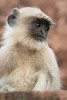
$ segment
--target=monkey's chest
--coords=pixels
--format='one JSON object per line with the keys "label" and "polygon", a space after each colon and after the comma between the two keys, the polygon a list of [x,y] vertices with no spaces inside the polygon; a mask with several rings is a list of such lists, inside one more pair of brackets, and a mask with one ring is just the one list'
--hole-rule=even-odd
{"label": "monkey's chest", "polygon": [[[12,75],[9,75],[8,79],[8,83],[13,87],[14,87],[18,90],[22,90],[20,91],[25,90],[29,90],[33,89],[33,88],[35,85],[38,79],[38,75],[41,70],[42,70],[44,63],[43,64],[43,59],[40,55],[36,55],[30,56],[31,55],[27,56],[25,55],[23,59],[19,59],[18,64],[16,65],[18,65],[16,69],[10,74]],[[19,83],[19,84],[16,83],[20,82]]]}
{"label": "monkey's chest", "polygon": [[21,67],[27,70],[28,72],[28,70],[33,72],[32,73],[34,72],[35,73],[38,71],[42,70],[43,66],[44,68],[45,62],[45,58],[43,53],[41,52],[31,53],[31,52],[28,54],[24,54],[23,58],[21,59],[23,60],[20,60],[22,64],[21,63]]}

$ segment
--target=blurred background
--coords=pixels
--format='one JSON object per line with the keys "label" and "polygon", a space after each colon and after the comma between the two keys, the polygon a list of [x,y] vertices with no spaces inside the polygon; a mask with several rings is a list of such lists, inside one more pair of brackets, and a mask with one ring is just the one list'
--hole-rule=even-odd
{"label": "blurred background", "polygon": [[0,37],[1,39],[4,30],[4,26],[6,21],[6,17],[7,17],[12,8],[16,7],[29,6],[33,6],[41,8],[41,10],[50,16],[51,16],[51,17],[54,21],[56,24],[55,26],[50,32],[48,40],[49,40],[48,43],[49,41],[49,46],[53,49],[56,55],[57,60],[60,70],[60,71],[62,82],[63,85],[65,90],[67,89],[67,0],[0,0]]}

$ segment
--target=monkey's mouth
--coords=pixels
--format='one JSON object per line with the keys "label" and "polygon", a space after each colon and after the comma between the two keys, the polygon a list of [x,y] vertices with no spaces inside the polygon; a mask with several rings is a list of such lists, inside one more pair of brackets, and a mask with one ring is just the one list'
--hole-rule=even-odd
{"label": "monkey's mouth", "polygon": [[40,41],[42,41],[46,38],[41,34],[34,34],[33,37],[34,39]]}

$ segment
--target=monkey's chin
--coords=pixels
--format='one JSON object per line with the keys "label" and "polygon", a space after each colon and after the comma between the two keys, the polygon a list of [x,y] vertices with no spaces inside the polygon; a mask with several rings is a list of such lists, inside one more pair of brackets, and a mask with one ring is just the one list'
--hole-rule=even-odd
{"label": "monkey's chin", "polygon": [[43,42],[45,38],[44,37],[39,35],[36,35],[33,37],[36,41]]}

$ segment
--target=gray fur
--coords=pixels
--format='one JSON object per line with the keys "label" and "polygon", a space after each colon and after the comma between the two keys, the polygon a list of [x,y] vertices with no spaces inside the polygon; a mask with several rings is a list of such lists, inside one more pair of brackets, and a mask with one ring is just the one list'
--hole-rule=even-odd
{"label": "gray fur", "polygon": [[14,8],[9,16],[8,15],[7,21],[10,27],[11,27],[16,23],[16,19],[19,13],[19,10],[16,8]]}

